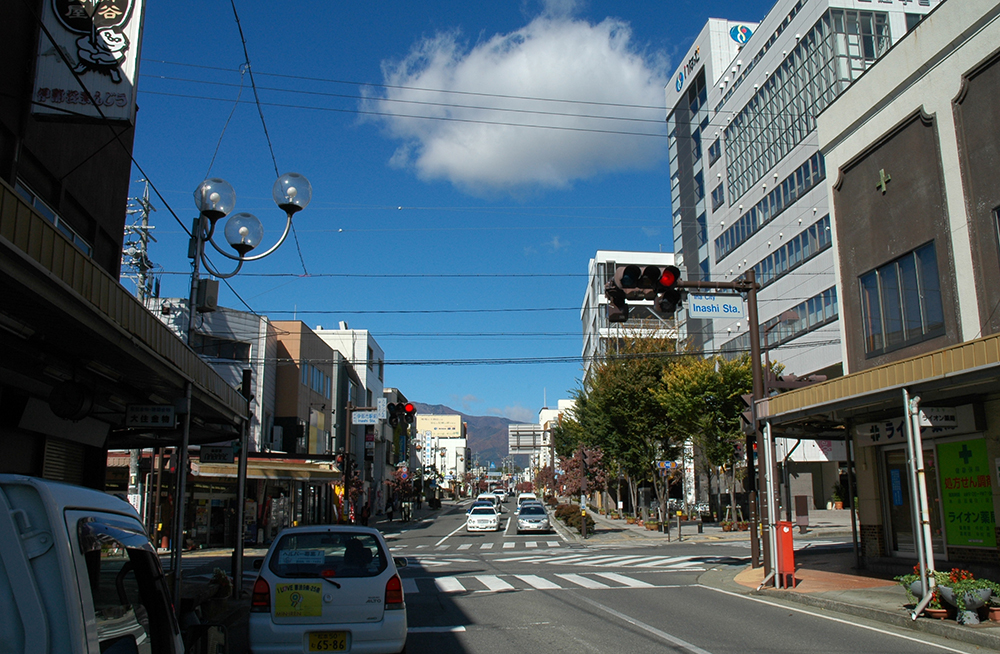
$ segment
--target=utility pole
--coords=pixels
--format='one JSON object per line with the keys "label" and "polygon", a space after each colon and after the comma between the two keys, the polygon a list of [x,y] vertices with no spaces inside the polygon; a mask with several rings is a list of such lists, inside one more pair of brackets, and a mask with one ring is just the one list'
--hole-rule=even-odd
{"label": "utility pole", "polygon": [[[760,516],[762,512],[758,506],[758,498],[763,502],[773,501],[774,493],[769,490],[774,481],[766,477],[763,467],[758,471],[753,458],[755,447],[763,453],[764,441],[757,412],[758,403],[764,398],[764,387],[761,358],[757,293],[760,287],[756,282],[754,270],[748,269],[743,277],[730,282],[695,281],[677,280],[676,288],[690,289],[731,290],[747,294],[747,310],[751,351],[753,434],[747,436],[746,451],[746,487],[749,502],[751,541],[751,554],[752,568],[761,567],[761,539],[765,549],[763,558],[765,567],[765,578],[770,572],[769,534],[771,527],[766,519],[761,523]],[[767,489],[762,493],[758,494],[758,489]]]}
{"label": "utility pole", "polygon": [[152,205],[149,199],[149,182],[144,179],[137,181],[146,183],[142,198],[131,198],[129,207],[126,212],[128,216],[139,214],[139,220],[134,224],[125,226],[125,241],[123,245],[122,264],[123,271],[129,271],[121,276],[136,281],[136,297],[144,304],[148,298],[154,295],[152,279],[148,274],[154,266],[148,256],[148,246],[150,240],[157,242],[150,232],[155,228],[149,225],[150,213],[156,210]]}

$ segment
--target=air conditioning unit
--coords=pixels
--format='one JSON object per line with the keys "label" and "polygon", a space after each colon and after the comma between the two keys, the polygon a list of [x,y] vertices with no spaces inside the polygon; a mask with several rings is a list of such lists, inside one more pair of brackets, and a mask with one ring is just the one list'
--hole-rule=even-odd
{"label": "air conditioning unit", "polygon": [[218,307],[219,284],[218,280],[204,279],[200,279],[198,283],[198,288],[196,306],[196,310],[201,313],[217,311]]}

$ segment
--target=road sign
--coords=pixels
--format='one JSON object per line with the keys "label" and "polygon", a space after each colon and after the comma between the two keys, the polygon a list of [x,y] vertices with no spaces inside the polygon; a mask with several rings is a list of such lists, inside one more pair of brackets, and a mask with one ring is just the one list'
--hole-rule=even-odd
{"label": "road sign", "polygon": [[745,318],[744,304],[740,296],[728,295],[695,295],[691,294],[688,301],[688,316],[692,318],[716,318],[720,317],[731,318]]}
{"label": "road sign", "polygon": [[670,469],[671,470],[677,468],[677,461],[658,461],[657,465],[659,469],[664,470]]}
{"label": "road sign", "polygon": [[352,411],[352,424],[359,425],[374,425],[378,424],[379,420],[377,411]]}

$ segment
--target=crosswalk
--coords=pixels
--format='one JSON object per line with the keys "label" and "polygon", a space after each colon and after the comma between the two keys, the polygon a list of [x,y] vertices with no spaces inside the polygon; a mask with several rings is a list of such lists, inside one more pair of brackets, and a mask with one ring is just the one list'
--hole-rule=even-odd
{"label": "crosswalk", "polygon": [[594,553],[582,552],[551,555],[518,555],[495,559],[493,563],[526,563],[596,567],[651,569],[683,571],[704,571],[711,567],[742,564],[746,562],[746,557],[690,556],[654,556],[632,555],[605,555]]}
{"label": "crosswalk", "polygon": [[440,552],[457,551],[466,552],[470,551],[489,552],[517,549],[543,549],[568,548],[567,543],[557,540],[538,541],[532,540],[520,541],[486,542],[477,544],[473,543],[447,544],[438,545],[430,544],[415,545],[391,543],[390,550],[394,553],[406,553],[419,551],[432,552]]}
{"label": "crosswalk", "polygon": [[407,578],[402,579],[404,592],[408,595],[423,594],[442,594],[508,592],[514,591],[587,589],[592,590],[617,589],[660,588],[676,586],[674,584],[656,584],[634,577],[613,572],[591,572],[582,574],[568,573],[558,573],[546,575],[520,574],[486,574]]}

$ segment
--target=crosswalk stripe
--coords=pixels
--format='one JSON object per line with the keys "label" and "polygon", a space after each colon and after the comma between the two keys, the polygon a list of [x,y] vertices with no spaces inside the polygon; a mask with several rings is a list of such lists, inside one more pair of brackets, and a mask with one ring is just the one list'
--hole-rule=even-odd
{"label": "crosswalk stripe", "polygon": [[467,550],[471,548],[473,544],[463,544],[458,547],[458,550]]}
{"label": "crosswalk stripe", "polygon": [[504,542],[503,545],[503,549],[511,549],[515,547],[516,547],[516,543],[512,542]]}
{"label": "crosswalk stripe", "polygon": [[415,579],[409,578],[403,578],[402,583],[404,594],[418,594],[419,592]]}
{"label": "crosswalk stripe", "polygon": [[536,575],[515,575],[515,577],[523,581],[536,589],[543,590],[556,589],[560,589],[562,587],[548,580]]}
{"label": "crosswalk stripe", "polygon": [[595,575],[632,588],[650,588],[654,587],[652,584],[616,573],[606,573],[596,572]]}
{"label": "crosswalk stripe", "polygon": [[513,590],[514,586],[495,575],[477,575],[474,578],[485,585],[489,590],[494,591]]}
{"label": "crosswalk stripe", "polygon": [[531,548],[537,548],[538,544],[534,541],[529,541],[525,542],[525,547],[530,549]]}
{"label": "crosswalk stripe", "polygon": [[483,543],[480,548],[485,550],[492,549],[494,544],[495,543]]}
{"label": "crosswalk stripe", "polygon": [[548,547],[559,547],[561,544],[557,541],[547,541],[546,543]]}
{"label": "crosswalk stripe", "polygon": [[557,577],[586,588],[597,589],[606,589],[611,587],[605,584],[581,575],[569,573],[570,574],[556,574]]}
{"label": "crosswalk stripe", "polygon": [[451,577],[434,578],[434,583],[438,590],[445,593],[458,592],[462,592],[466,589],[457,578]]}
{"label": "crosswalk stripe", "polygon": [[634,564],[635,567],[682,567],[686,565],[687,559],[678,561],[678,557],[658,557],[658,558],[642,563]]}

